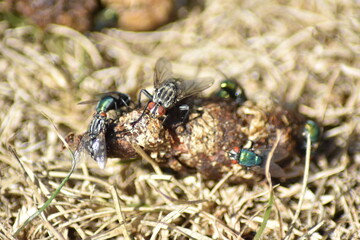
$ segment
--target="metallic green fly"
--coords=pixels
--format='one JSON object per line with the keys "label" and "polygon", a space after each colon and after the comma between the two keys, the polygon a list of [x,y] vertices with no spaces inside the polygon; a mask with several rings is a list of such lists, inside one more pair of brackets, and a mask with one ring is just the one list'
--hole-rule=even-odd
{"label": "metallic green fly", "polygon": [[[85,151],[98,163],[99,167],[103,169],[106,165],[107,159],[106,139],[105,138],[107,129],[111,121],[110,120],[107,115],[107,112],[111,110],[115,110],[123,113],[121,109],[125,108],[127,112],[131,101],[130,97],[126,94],[118,92],[108,92],[100,95],[101,99],[97,102],[96,111],[86,133],[83,136],[80,143],[78,148],[75,153],[77,158]],[[81,102],[80,104],[92,103],[95,101],[91,100],[89,101]]]}

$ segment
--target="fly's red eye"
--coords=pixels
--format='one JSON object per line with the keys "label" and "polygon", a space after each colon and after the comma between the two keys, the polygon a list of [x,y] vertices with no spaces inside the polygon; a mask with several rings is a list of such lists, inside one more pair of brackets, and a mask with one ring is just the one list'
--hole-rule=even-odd
{"label": "fly's red eye", "polygon": [[232,158],[231,163],[234,164],[238,164],[238,161],[237,160],[233,160]]}
{"label": "fly's red eye", "polygon": [[158,108],[158,115],[161,116],[165,115],[166,111],[166,109],[164,107],[160,106]]}
{"label": "fly's red eye", "polygon": [[150,110],[155,107],[156,103],[154,102],[150,102],[147,107],[147,110],[151,111]]}
{"label": "fly's red eye", "polygon": [[107,114],[104,112],[100,112],[99,115],[103,117],[107,117]]}
{"label": "fly's red eye", "polygon": [[233,148],[233,151],[237,153],[241,152],[240,151],[240,148],[236,146],[236,147]]}

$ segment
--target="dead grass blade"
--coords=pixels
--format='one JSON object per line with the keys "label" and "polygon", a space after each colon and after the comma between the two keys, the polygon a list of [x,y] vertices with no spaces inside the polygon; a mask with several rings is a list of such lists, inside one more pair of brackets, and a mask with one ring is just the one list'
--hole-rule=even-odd
{"label": "dead grass blade", "polygon": [[112,186],[111,191],[113,198],[117,215],[120,226],[119,226],[122,231],[122,234],[126,240],[130,240],[131,239],[129,234],[126,228],[125,224],[123,224],[125,221],[125,217],[122,211],[121,210],[120,202],[116,191],[115,187],[113,187]]}
{"label": "dead grass blade", "polygon": [[281,133],[279,129],[277,132],[276,138],[277,136],[276,141],[271,150],[268,156],[266,161],[265,172],[266,176],[269,186],[269,192],[270,194],[267,207],[263,218],[263,222],[262,222],[260,227],[256,233],[255,237],[254,235],[254,240],[262,239],[261,238],[263,233],[266,227],[268,221],[270,217],[271,212],[274,202],[274,195],[271,177],[270,170],[270,166],[272,158],[281,138]]}
{"label": "dead grass blade", "polygon": [[285,239],[289,239],[295,226],[296,222],[298,219],[302,210],[302,206],[304,201],[305,196],[308,182],[310,165],[311,151],[311,138],[310,134],[307,134],[306,137],[307,141],[306,142],[306,151],[305,162],[304,175],[303,180],[302,187],[298,204],[296,211],[289,229],[285,237]]}
{"label": "dead grass blade", "polygon": [[[13,235],[16,236],[25,228],[27,224],[28,224],[35,218],[41,214],[51,203],[58,194],[62,188],[69,179],[76,167],[76,160],[74,154],[71,150],[64,138],[61,136],[53,122],[48,118],[48,119],[52,124],[55,128],[56,132],[63,143],[71,153],[72,157],[72,166],[68,174],[63,180],[47,201],[40,207],[38,211],[37,211],[33,214],[23,223],[21,225],[14,233]],[[10,148],[13,155],[20,163],[20,160],[16,152],[13,148]],[[52,233],[56,233],[54,234],[60,239],[64,239],[58,232],[53,229]],[[48,221],[45,221],[46,225],[47,225],[51,227],[52,226],[46,222]]]}

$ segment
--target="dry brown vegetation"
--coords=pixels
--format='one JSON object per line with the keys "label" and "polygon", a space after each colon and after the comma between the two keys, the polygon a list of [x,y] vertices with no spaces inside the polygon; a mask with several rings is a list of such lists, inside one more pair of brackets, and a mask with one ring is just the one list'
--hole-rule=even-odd
{"label": "dry brown vegetation", "polygon": [[[262,239],[360,239],[360,127],[358,123],[360,118],[360,5],[355,1],[298,0],[286,1],[223,0],[205,2],[203,11],[194,8],[187,18],[179,20],[157,31],[142,33],[127,32],[116,29],[84,35],[64,26],[51,25],[44,32],[34,26],[23,24],[15,26],[7,20],[0,21],[0,137],[0,239],[15,239],[12,234],[27,215],[45,202],[71,168],[71,156],[67,150],[62,150],[62,144],[54,125],[63,137],[71,131],[80,133],[85,131],[93,113],[93,106],[77,105],[79,101],[93,98],[98,93],[115,90],[130,93],[134,99],[139,88],[152,85],[152,69],[158,57],[167,56],[173,63],[174,71],[188,78],[211,74],[218,82],[223,78],[216,69],[236,78],[245,87],[248,97],[261,104],[268,98],[294,106],[303,114],[318,121],[324,126],[323,143],[310,164],[309,179],[305,195],[301,196],[302,177],[283,182],[274,189],[275,201]],[[68,182],[42,216],[35,219],[18,235],[19,239],[212,239],[252,239],[259,229],[269,202],[269,183],[265,180],[231,186],[226,182],[204,181],[199,173],[179,180],[166,173],[156,172],[144,161],[120,162],[110,158],[106,170],[100,170],[92,159],[81,163]],[[15,148],[20,158],[19,162],[9,153],[8,146]],[[304,201],[297,218],[296,212],[300,198]]]}

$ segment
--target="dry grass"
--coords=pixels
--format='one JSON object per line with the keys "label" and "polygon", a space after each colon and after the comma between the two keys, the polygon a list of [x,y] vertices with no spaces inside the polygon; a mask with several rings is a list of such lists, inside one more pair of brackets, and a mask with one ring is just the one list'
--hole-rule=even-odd
{"label": "dry grass", "polygon": [[[324,143],[310,163],[308,186],[301,198],[302,178],[297,179],[274,186],[275,201],[263,235],[263,239],[325,239],[360,239],[360,179],[359,175],[360,167],[360,91],[360,5],[354,1],[297,0],[289,1],[250,1],[223,0],[219,1],[206,1],[204,11],[190,13],[188,18],[175,22],[156,32],[140,33],[125,32],[113,29],[103,33],[90,33],[87,37],[63,26],[50,26],[44,33],[31,25],[12,27],[8,21],[0,21],[0,120],[0,239],[14,239],[10,234],[19,226],[14,222],[23,219],[37,207],[42,205],[71,169],[71,158],[67,151],[61,151],[62,144],[54,128],[45,115],[49,116],[62,134],[85,131],[94,107],[76,105],[81,100],[90,99],[98,93],[116,89],[134,95],[140,88],[151,85],[152,68],[157,58],[165,56],[172,60],[175,71],[186,77],[211,73],[217,81],[223,78],[216,69],[237,78],[245,88],[249,97],[261,103],[268,98],[298,106],[301,113],[322,123],[324,127]],[[38,217],[19,235],[19,239],[132,239],[188,239],[251,239],[260,227],[268,205],[270,187],[266,180],[249,185],[229,185],[225,180],[218,183],[203,180],[199,174],[179,180],[160,171],[154,172],[143,160],[121,164],[115,159],[110,159],[108,166],[103,172],[90,160],[82,163],[42,217]],[[22,167],[8,151],[8,146],[13,146],[19,154]],[[300,198],[303,202],[298,217],[294,220]]]}

